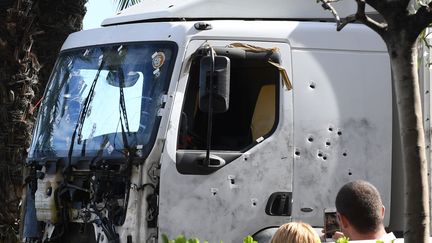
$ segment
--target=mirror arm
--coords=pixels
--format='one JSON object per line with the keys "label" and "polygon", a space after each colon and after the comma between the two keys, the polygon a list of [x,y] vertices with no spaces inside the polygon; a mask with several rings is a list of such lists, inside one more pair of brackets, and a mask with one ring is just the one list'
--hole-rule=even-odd
{"label": "mirror arm", "polygon": [[211,61],[211,66],[209,84],[209,91],[208,112],[208,117],[207,138],[207,146],[206,157],[204,162],[204,166],[208,167],[210,164],[210,152],[211,148],[212,130],[212,124],[213,108],[212,110],[213,104],[213,79],[215,68],[215,55],[214,51],[212,47],[209,47],[209,49],[211,57],[212,63]]}

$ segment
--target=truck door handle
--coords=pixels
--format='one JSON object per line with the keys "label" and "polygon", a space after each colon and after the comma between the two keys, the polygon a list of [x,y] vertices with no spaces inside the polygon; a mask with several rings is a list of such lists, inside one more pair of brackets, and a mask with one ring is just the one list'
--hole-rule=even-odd
{"label": "truck door handle", "polygon": [[272,193],[268,200],[265,210],[266,214],[270,215],[271,216],[291,216],[292,206],[292,192],[276,192]]}
{"label": "truck door handle", "polygon": [[204,163],[206,156],[206,151],[194,150],[177,150],[176,155],[176,167],[178,172],[182,174],[199,175],[208,175],[213,173],[226,166],[231,162],[240,157],[244,153],[238,152],[217,151],[213,151],[210,154],[210,163]]}
{"label": "truck door handle", "polygon": [[[206,167],[212,168],[216,168],[223,167],[226,163],[224,159],[216,155],[210,154],[209,158],[210,160]],[[205,164],[206,157],[205,155],[198,157],[198,160],[200,160],[198,164],[200,164],[204,166],[206,163]]]}

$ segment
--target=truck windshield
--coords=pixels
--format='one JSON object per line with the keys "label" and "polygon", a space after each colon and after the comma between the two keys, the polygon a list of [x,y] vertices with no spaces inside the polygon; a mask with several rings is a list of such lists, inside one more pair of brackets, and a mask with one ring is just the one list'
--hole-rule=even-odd
{"label": "truck windshield", "polygon": [[43,157],[67,157],[70,151],[73,157],[90,157],[94,156],[113,157],[119,157],[123,155],[126,144],[130,148],[140,151],[142,155],[150,151],[158,129],[160,118],[157,113],[163,104],[163,98],[167,90],[176,53],[176,45],[171,43],[137,43],[129,44],[106,45],[97,47],[90,47],[63,52],[60,56],[51,77],[41,105],[30,151],[29,157],[35,159]]}

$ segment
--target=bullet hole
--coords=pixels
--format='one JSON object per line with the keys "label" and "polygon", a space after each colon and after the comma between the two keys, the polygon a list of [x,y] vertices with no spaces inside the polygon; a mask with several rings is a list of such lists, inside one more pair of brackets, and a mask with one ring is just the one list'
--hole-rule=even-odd
{"label": "bullet hole", "polygon": [[429,118],[426,118],[426,121],[429,121]]}
{"label": "bullet hole", "polygon": [[230,179],[230,182],[233,186],[235,184],[235,180],[234,179]]}
{"label": "bullet hole", "polygon": [[426,149],[429,149],[429,145],[428,146],[427,144]]}
{"label": "bullet hole", "polygon": [[330,127],[327,129],[331,132],[334,130],[332,129],[334,128]]}
{"label": "bullet hole", "polygon": [[341,133],[343,132],[339,131],[336,133],[340,136],[343,134]]}
{"label": "bullet hole", "polygon": [[171,38],[171,35],[168,35],[168,38]]}
{"label": "bullet hole", "polygon": [[309,137],[308,140],[309,142],[313,142],[314,141],[313,137]]}
{"label": "bullet hole", "polygon": [[330,146],[332,144],[328,141],[324,144],[326,144],[326,146]]}
{"label": "bullet hole", "polygon": [[170,8],[171,8],[175,5],[171,5],[169,6],[167,7]]}
{"label": "bullet hole", "polygon": [[348,172],[348,175],[351,176],[352,174],[352,172]]}
{"label": "bullet hole", "polygon": [[312,83],[308,86],[312,89],[315,89],[316,85],[313,83]]}
{"label": "bullet hole", "polygon": [[216,188],[211,188],[210,190],[213,196],[216,196],[217,194],[218,189]]}
{"label": "bullet hole", "polygon": [[258,199],[254,198],[251,199],[252,207],[256,207],[257,205],[257,203]]}
{"label": "bullet hole", "polygon": [[327,157],[325,156],[323,156],[323,160],[327,160]]}
{"label": "bullet hole", "polygon": [[425,93],[428,94],[429,92],[429,90],[426,90]]}
{"label": "bullet hole", "polygon": [[318,152],[318,157],[322,157],[324,155],[320,152]]}
{"label": "bullet hole", "polygon": [[345,158],[347,155],[347,153],[345,152],[342,154]]}
{"label": "bullet hole", "polygon": [[249,159],[246,157],[245,156],[244,161],[247,161]]}
{"label": "bullet hole", "polygon": [[295,155],[298,156],[300,155],[300,151],[295,151]]}

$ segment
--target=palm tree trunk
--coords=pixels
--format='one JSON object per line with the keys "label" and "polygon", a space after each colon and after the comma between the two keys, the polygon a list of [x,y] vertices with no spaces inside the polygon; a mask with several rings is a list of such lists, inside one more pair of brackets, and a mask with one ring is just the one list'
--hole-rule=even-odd
{"label": "palm tree trunk", "polygon": [[18,206],[21,200],[22,178],[22,168],[25,163],[36,113],[35,105],[42,95],[45,86],[59,50],[66,37],[72,32],[80,30],[85,12],[84,5],[88,0],[77,0],[73,1],[67,0],[14,0],[12,5],[2,5],[0,9],[0,63],[1,67],[0,72],[0,186],[0,227],[0,242],[15,242],[18,230],[19,216]]}
{"label": "palm tree trunk", "polygon": [[429,200],[427,168],[427,162],[425,150],[425,142],[423,126],[422,110],[419,86],[416,43],[406,43],[408,38],[404,37],[403,32],[399,32],[399,38],[392,38],[387,44],[390,56],[396,100],[400,124],[402,154],[404,162],[405,178],[405,233],[404,231],[405,242],[429,242]]}
{"label": "palm tree trunk", "polygon": [[[0,202],[0,241],[5,242],[15,242],[16,240],[18,221],[18,205],[20,201],[21,192],[20,191],[22,182],[21,175],[21,167],[25,158],[26,149],[31,128],[26,120],[24,115],[33,97],[32,86],[37,82],[37,78],[38,67],[29,59],[31,48],[23,52],[18,50],[25,48],[18,48],[24,45],[24,40],[21,36],[24,30],[18,31],[16,27],[22,25],[29,26],[24,19],[31,18],[26,13],[21,16],[15,15],[20,10],[29,7],[16,4],[16,8],[10,7],[8,13],[4,7],[0,15],[2,18],[0,29],[2,41],[0,49],[1,60],[3,60],[0,78],[0,112],[1,116],[0,129],[0,182],[2,186],[0,188],[0,195],[2,199]],[[33,69],[34,65],[37,69]]]}

